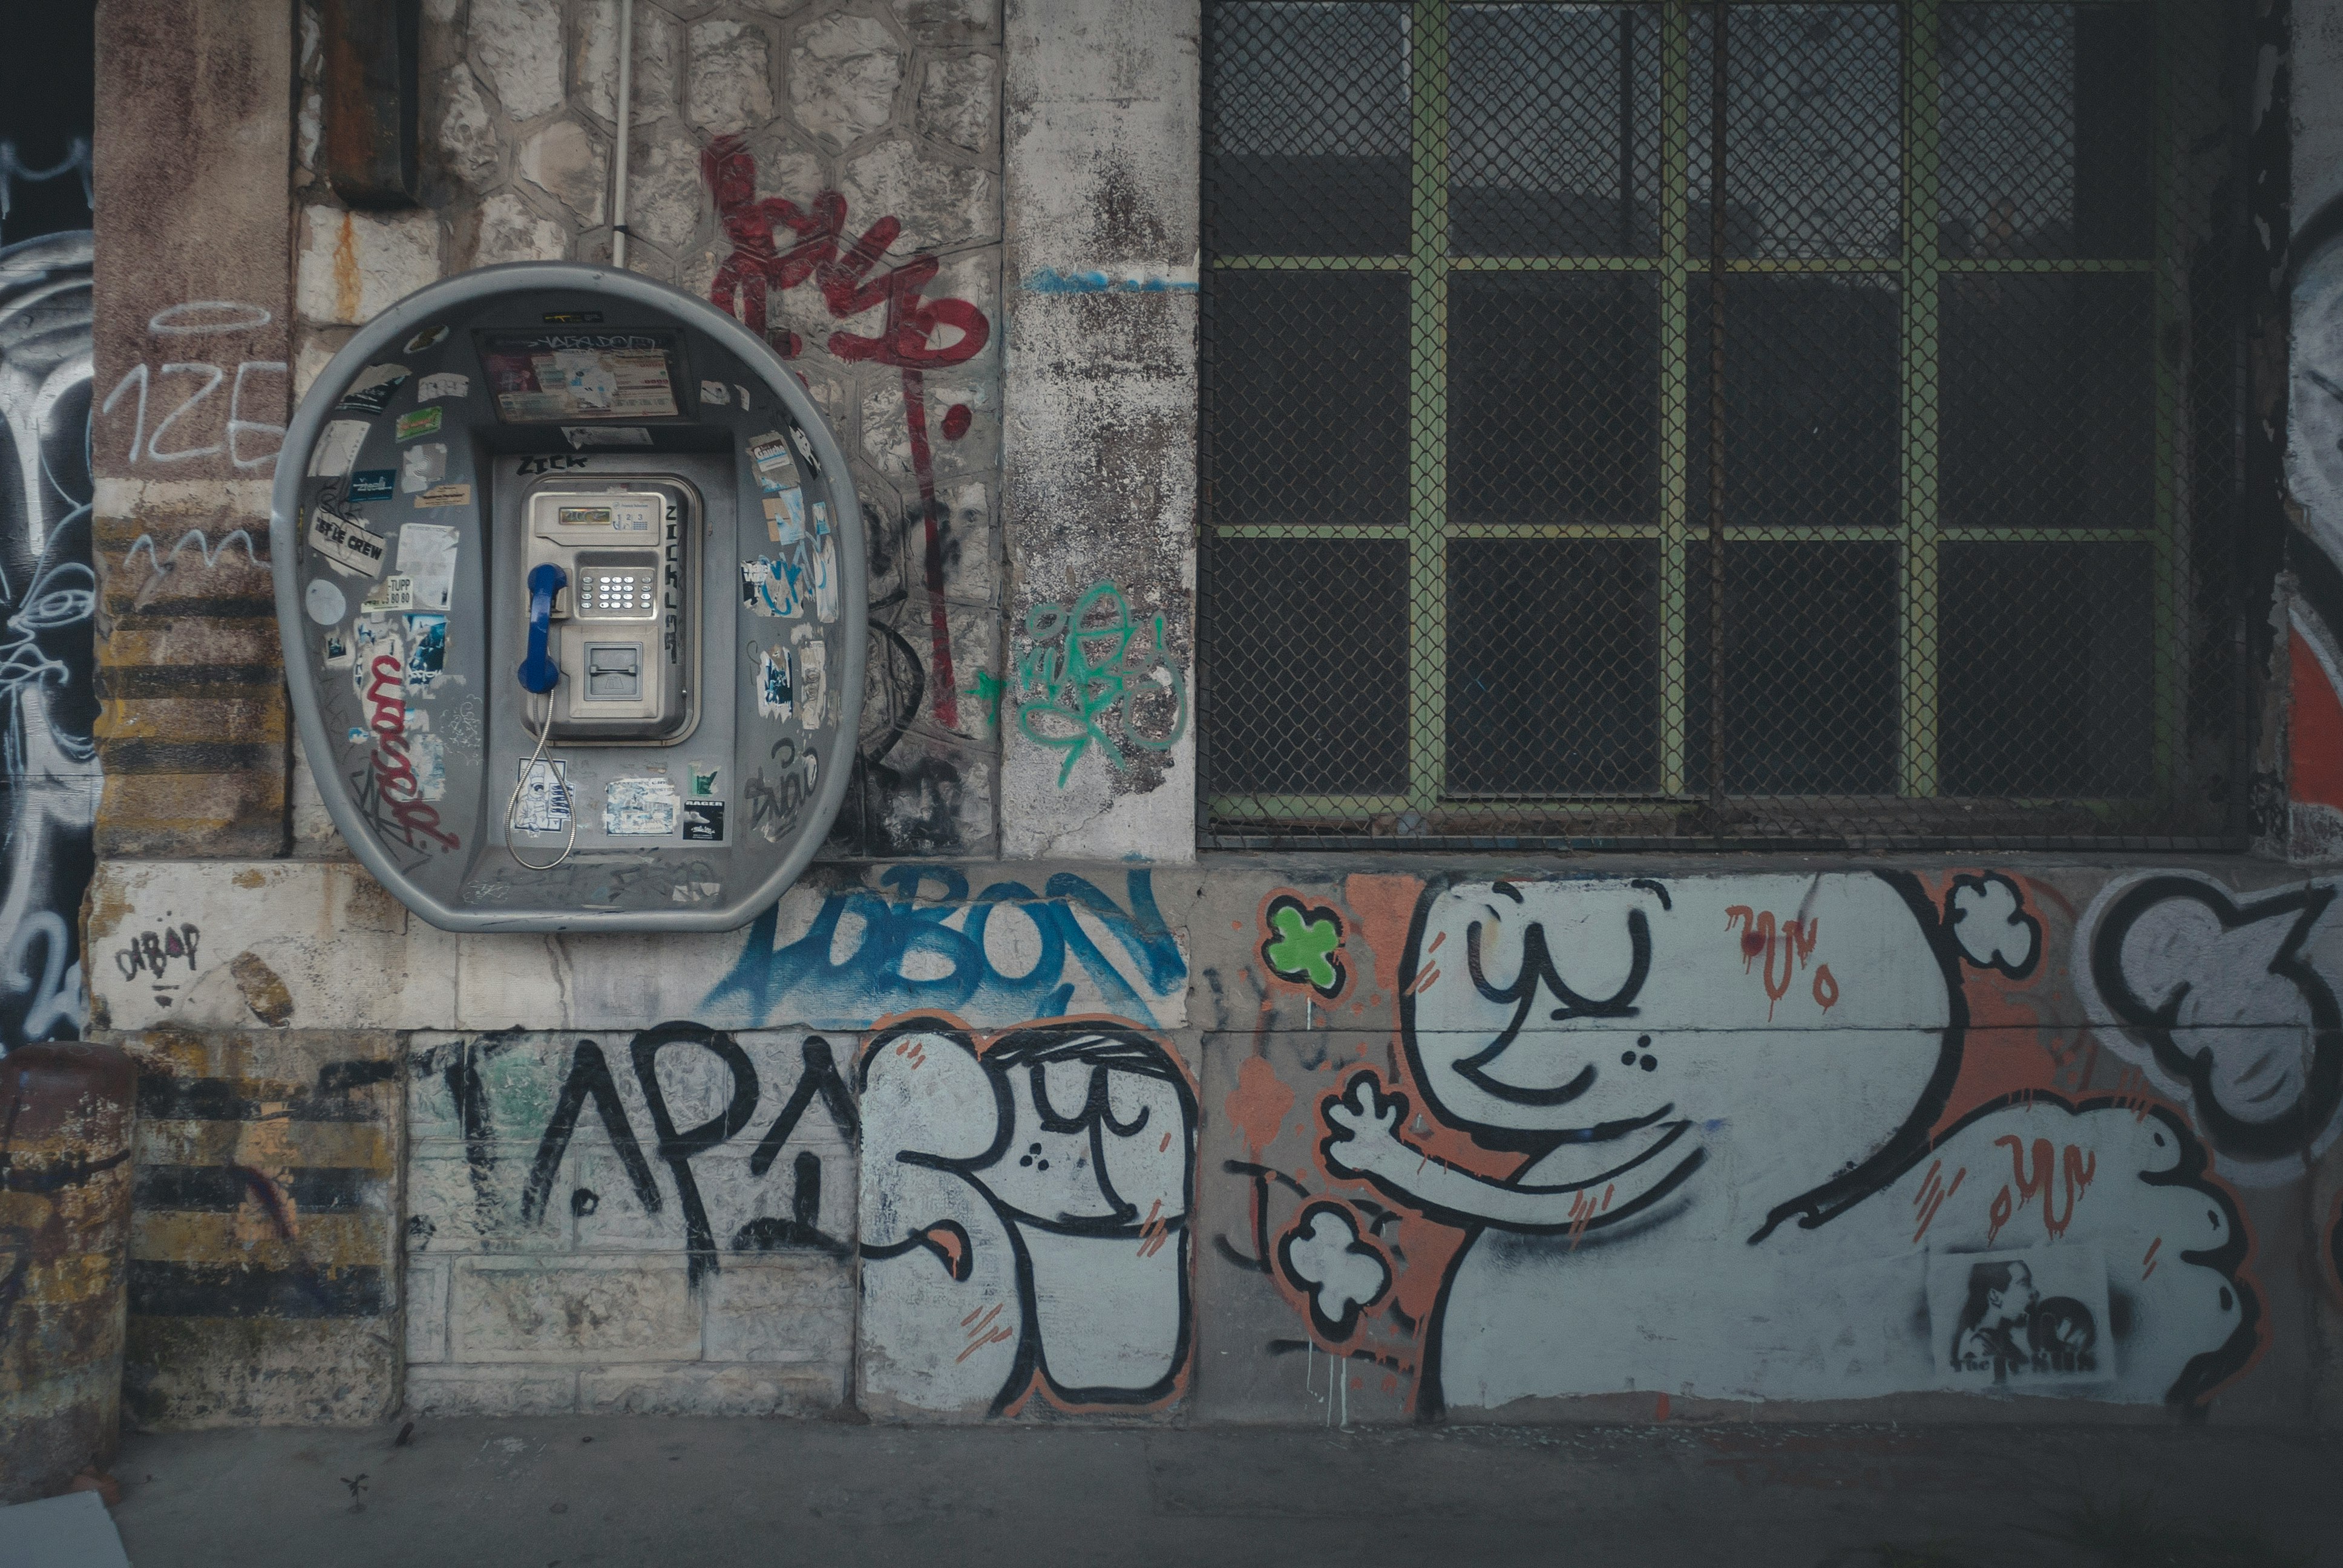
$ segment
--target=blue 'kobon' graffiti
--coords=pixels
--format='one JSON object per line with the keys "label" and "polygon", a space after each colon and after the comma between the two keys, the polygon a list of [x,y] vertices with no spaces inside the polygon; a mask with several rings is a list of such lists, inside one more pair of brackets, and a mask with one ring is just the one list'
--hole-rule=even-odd
{"label": "blue 'kobon' graffiti", "polygon": [[[1148,869],[1126,872],[1127,910],[1088,879],[1064,871],[1051,875],[1040,894],[1021,881],[997,880],[970,898],[967,876],[950,866],[890,867],[879,878],[887,892],[859,887],[830,891],[804,936],[778,947],[779,905],[750,924],[741,955],[697,1010],[701,1017],[743,1019],[749,1028],[783,1019],[817,1027],[860,1028],[877,1018],[919,1010],[947,1011],[978,1027],[1067,1016],[1081,977],[1097,991],[1100,1009],[1151,1027],[1159,1023],[1153,1007],[1185,985],[1188,966],[1155,901]],[[988,956],[984,935],[996,909],[1015,906],[1039,931],[1040,950],[1022,974],[1003,973]],[[1120,968],[1077,918],[1085,910],[1121,950]],[[850,914],[862,925],[850,952],[833,959],[841,924]]]}

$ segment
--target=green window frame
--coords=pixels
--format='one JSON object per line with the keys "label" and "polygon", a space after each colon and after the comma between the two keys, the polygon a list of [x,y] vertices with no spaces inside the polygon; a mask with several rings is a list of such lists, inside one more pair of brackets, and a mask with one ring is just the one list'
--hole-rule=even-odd
{"label": "green window frame", "polygon": [[[1930,843],[2084,840],[2117,833],[2204,848],[2233,843],[2233,820],[2195,812],[2183,753],[2191,693],[2189,599],[2192,516],[2177,473],[2184,460],[2184,371],[2174,343],[2187,306],[2176,255],[2185,182],[2175,177],[2174,52],[2225,35],[2186,0],[2108,0],[2148,11],[2153,65],[2154,239],[2147,256],[2008,256],[1946,254],[1941,246],[1939,28],[1948,0],[1893,3],[1900,35],[1899,244],[1888,255],[1765,256],[1700,243],[1699,136],[1723,136],[1724,55],[1712,44],[1699,62],[1701,35],[1722,40],[1726,16],[1785,0],[1655,0],[1600,8],[1655,15],[1659,45],[1657,244],[1652,254],[1465,255],[1451,241],[1452,25],[1464,0],[1413,0],[1405,18],[1409,212],[1403,253],[1364,255],[1204,254],[1204,290],[1246,273],[1337,273],[1404,277],[1407,327],[1405,519],[1335,523],[1225,517],[1215,511],[1209,456],[1202,512],[1206,688],[1212,686],[1212,549],[1225,540],[1388,540],[1406,547],[1406,788],[1339,794],[1222,789],[1207,759],[1199,824],[1207,843],[1257,844],[1302,834],[1459,838],[1543,828],[1543,837],[1599,846],[1699,838]],[[1950,819],[1941,708],[1945,547],[1961,544],[2139,547],[2149,552],[2153,660],[2148,788],[2142,795],[2055,801],[2065,814],[2053,838],[2038,838],[2006,811],[1983,833]],[[1658,542],[1657,770],[1653,789],[1552,797],[1472,798],[1449,787],[1451,550],[1459,540],[1488,539],[1639,539]],[[2147,279],[2153,507],[2132,527],[1948,527],[1940,511],[1940,297],[1948,282],[1999,275],[2135,275]],[[1451,515],[1451,297],[1461,280],[1485,272],[1634,275],[1657,289],[1656,515],[1636,519],[1490,520]],[[1767,827],[1735,832],[1722,760],[1723,701],[1693,702],[1694,685],[1722,637],[1721,594],[1697,581],[1704,568],[1721,573],[1725,544],[1823,540],[1891,545],[1896,562],[1894,784],[1871,814],[1834,806],[1772,812]],[[1704,485],[1696,399],[1717,394],[1704,361],[1725,330],[1718,311],[1701,327],[1703,297],[1739,276],[1832,274],[1880,279],[1896,291],[1895,517],[1884,524],[1736,522]]]}

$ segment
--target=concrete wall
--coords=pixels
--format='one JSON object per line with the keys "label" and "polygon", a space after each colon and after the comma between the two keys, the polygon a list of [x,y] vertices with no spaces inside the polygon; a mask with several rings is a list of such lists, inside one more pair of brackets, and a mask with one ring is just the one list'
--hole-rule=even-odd
{"label": "concrete wall", "polygon": [[[153,1065],[141,1261],[186,1289],[147,1296],[135,1385],[150,1421],[360,1419],[383,1412],[585,1410],[1281,1421],[1820,1418],[2331,1421],[2341,1415],[2343,919],[2326,872],[2238,859],[1195,855],[1192,732],[1197,42],[1195,5],[871,0],[774,6],[637,4],[632,262],[761,326],[836,420],[874,512],[872,684],[854,791],[822,865],[743,931],[679,938],[450,937],[413,919],[352,864],[284,752],[263,562],[235,533],[256,514],[274,406],[249,402],[182,474],[111,425],[119,527],[102,539],[108,667],[133,668],[154,742],[125,779],[188,771],[186,792],[109,792],[87,921],[91,1020]],[[384,215],[345,211],[316,174],[320,55],[314,10],[246,17],[252,91],[223,224],[256,226],[231,276],[191,245],[108,296],[101,194],[100,386],[162,364],[173,327],[227,333],[212,359],[259,398],[280,359],[297,387],[368,316],[433,276],[496,259],[607,256],[616,0],[430,0],[425,36],[423,206]],[[146,297],[237,304],[160,317]]]}

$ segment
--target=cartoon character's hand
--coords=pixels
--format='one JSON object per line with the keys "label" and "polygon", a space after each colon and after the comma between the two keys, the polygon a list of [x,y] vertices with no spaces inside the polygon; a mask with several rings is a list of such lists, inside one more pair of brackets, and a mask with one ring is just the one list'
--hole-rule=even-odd
{"label": "cartoon character's hand", "polygon": [[1402,1150],[1397,1135],[1407,1111],[1405,1096],[1383,1094],[1373,1074],[1363,1072],[1353,1076],[1340,1096],[1324,1101],[1322,1113],[1331,1133],[1321,1148],[1330,1168],[1350,1173],[1365,1173],[1374,1169],[1382,1161]]}

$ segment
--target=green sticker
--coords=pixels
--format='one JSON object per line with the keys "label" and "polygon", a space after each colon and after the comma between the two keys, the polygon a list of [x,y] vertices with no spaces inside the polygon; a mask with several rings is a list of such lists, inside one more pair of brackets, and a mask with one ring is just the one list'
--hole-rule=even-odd
{"label": "green sticker", "polygon": [[438,432],[441,428],[442,409],[438,405],[415,410],[400,417],[396,425],[396,439],[402,441]]}

